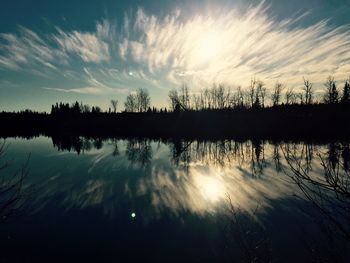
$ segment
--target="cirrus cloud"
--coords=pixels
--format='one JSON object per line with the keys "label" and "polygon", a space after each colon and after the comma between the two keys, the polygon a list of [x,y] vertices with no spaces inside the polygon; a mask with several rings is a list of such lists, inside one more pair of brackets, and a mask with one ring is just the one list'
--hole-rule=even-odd
{"label": "cirrus cloud", "polygon": [[310,77],[313,81],[322,81],[327,75],[332,74],[339,78],[345,78],[349,75],[350,49],[350,40],[349,25],[338,27],[332,27],[324,20],[312,25],[304,27],[299,23],[307,13],[280,21],[276,20],[268,14],[269,8],[261,4],[256,7],[248,9],[245,13],[240,13],[236,10],[231,10],[214,15],[195,15],[185,21],[181,19],[179,12],[161,18],[145,14],[142,9],[138,10],[133,29],[138,32],[139,37],[127,40],[125,37],[120,45],[124,47],[120,53],[121,58],[129,53],[129,59],[147,66],[149,72],[166,71],[170,82],[180,83],[185,80],[193,83],[194,87],[203,83],[224,82],[240,85],[248,81],[255,75],[270,83],[280,79],[292,85],[297,85],[303,75]]}
{"label": "cirrus cloud", "polygon": [[91,63],[97,63],[110,60],[110,54],[108,41],[111,41],[113,34],[110,30],[114,30],[108,21],[104,20],[97,23],[95,32],[81,32],[76,30],[66,32],[57,27],[56,33],[50,34],[39,34],[27,28],[20,26],[17,33],[4,33],[0,34],[0,68],[18,70],[27,65],[31,66],[36,65],[43,66],[52,69],[57,69],[57,66],[68,65],[72,59],[72,55],[75,55],[84,62]]}
{"label": "cirrus cloud", "polygon": [[[350,25],[335,27],[325,20],[306,26],[302,20],[311,13],[293,15],[281,21],[272,16],[269,7],[263,3],[241,12],[235,9],[227,10],[214,10],[206,14],[194,14],[190,17],[184,17],[179,8],[165,16],[159,16],[145,13],[140,7],[132,16],[125,15],[121,25],[105,19],[97,22],[95,28],[89,31],[67,30],[57,27],[54,32],[42,34],[20,26],[17,33],[0,33],[0,69],[11,70],[19,70],[35,66],[36,72],[47,71],[54,71],[65,78],[65,84],[70,81],[76,85],[67,85],[75,88],[78,80],[82,86],[72,89],[66,89],[70,92],[96,94],[106,94],[116,89],[122,93],[140,87],[149,88],[152,95],[152,90],[169,89],[186,82],[195,90],[216,82],[246,86],[253,75],[262,80],[270,87],[278,80],[294,87],[300,85],[303,75],[315,83],[321,83],[330,74],[341,80],[346,78],[350,73]],[[62,91],[67,88],[55,85],[55,91]]]}
{"label": "cirrus cloud", "polygon": [[109,55],[108,44],[105,42],[100,40],[95,34],[89,33],[83,33],[76,31],[70,33],[66,33],[58,28],[58,33],[60,34],[54,36],[55,41],[57,42],[59,47],[63,52],[77,55],[85,62],[93,62],[97,63],[103,61],[109,61]]}

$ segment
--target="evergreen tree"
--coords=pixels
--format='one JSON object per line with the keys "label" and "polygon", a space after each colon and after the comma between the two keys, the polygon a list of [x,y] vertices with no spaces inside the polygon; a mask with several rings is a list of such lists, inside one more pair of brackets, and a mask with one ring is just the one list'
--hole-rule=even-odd
{"label": "evergreen tree", "polygon": [[260,98],[259,100],[259,95],[260,94],[256,93],[255,100],[253,104],[253,108],[260,108],[261,107]]}
{"label": "evergreen tree", "polygon": [[325,84],[324,84],[327,90],[324,98],[324,102],[328,104],[334,104],[338,103],[339,97],[338,90],[337,92],[336,82],[334,81],[334,77],[330,76],[329,76]]}
{"label": "evergreen tree", "polygon": [[339,95],[337,90],[336,85],[337,84],[333,83],[331,95],[331,103],[336,104],[334,103],[338,103],[338,101]]}
{"label": "evergreen tree", "polygon": [[341,100],[342,103],[349,103],[350,101],[350,85],[349,81],[346,81],[343,89],[343,92]]}

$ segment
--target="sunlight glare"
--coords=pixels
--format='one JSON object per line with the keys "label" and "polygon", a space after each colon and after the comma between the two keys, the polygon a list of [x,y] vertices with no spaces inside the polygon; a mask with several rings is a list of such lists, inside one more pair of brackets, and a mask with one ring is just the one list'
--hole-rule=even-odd
{"label": "sunlight glare", "polygon": [[201,178],[199,182],[199,186],[201,190],[201,192],[205,199],[206,199],[212,202],[216,202],[220,200],[224,195],[224,187],[222,183],[221,181],[220,183],[219,178],[206,176]]}
{"label": "sunlight glare", "polygon": [[197,61],[201,63],[207,63],[214,59],[216,59],[219,55],[219,54],[222,49],[222,41],[217,31],[211,30],[213,31],[203,33],[201,37],[198,40],[197,44],[197,48],[195,49],[196,57]]}

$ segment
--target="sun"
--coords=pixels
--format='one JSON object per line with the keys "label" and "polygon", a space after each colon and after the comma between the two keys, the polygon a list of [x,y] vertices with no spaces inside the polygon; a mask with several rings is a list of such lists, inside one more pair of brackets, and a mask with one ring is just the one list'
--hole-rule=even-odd
{"label": "sun", "polygon": [[211,60],[217,59],[220,54],[222,50],[222,40],[218,31],[213,30],[208,32],[203,32],[199,38],[198,39],[196,45],[194,45],[194,49],[195,59],[196,59],[198,63],[210,63]]}

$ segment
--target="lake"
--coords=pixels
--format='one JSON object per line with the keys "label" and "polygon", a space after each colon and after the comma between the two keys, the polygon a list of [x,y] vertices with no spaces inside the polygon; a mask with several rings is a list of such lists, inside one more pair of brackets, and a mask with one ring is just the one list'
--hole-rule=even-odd
{"label": "lake", "polygon": [[166,140],[66,137],[53,138],[38,137],[29,139],[7,138],[0,161],[0,213],[1,217],[0,232],[1,262],[60,262],[65,261],[130,262],[343,262],[350,262],[350,142],[338,141],[317,143],[264,141],[260,140],[246,141],[223,140],[219,141],[186,141],[178,139]]}

